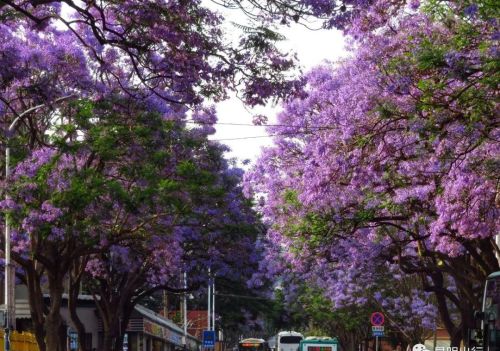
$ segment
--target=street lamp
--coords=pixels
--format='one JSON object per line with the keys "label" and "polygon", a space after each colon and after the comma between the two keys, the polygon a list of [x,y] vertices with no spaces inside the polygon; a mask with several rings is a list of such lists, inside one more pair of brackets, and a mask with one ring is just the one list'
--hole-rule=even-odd
{"label": "street lamp", "polygon": [[212,285],[212,329],[213,331],[217,330],[215,328],[215,274],[211,281]]}
{"label": "street lamp", "polygon": [[[15,328],[15,302],[14,267],[11,260],[10,225],[10,216],[7,211],[5,214],[5,266],[5,316],[4,351],[10,351],[10,327]],[[26,110],[17,116],[9,126],[6,132],[5,161],[5,199],[7,203],[10,198],[7,188],[7,183],[10,172],[10,145],[9,147],[10,136],[16,126],[25,116],[48,105],[45,103],[33,107]],[[54,103],[57,103],[73,97],[73,95],[69,95],[55,100]]]}
{"label": "street lamp", "polygon": [[182,307],[183,313],[182,311],[183,319],[183,340],[182,340],[184,350],[186,350],[187,346],[187,290],[187,274],[185,271],[183,274],[183,286],[184,290],[183,297],[183,303]]}
{"label": "street lamp", "polygon": [[208,268],[208,280],[207,299],[208,299],[207,304],[207,328],[210,332],[211,328],[211,270],[212,269]]}

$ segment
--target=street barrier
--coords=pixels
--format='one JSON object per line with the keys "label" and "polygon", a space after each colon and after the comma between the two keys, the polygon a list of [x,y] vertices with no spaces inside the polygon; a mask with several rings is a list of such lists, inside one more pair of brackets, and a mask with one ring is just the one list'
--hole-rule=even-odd
{"label": "street barrier", "polygon": [[[39,351],[39,349],[34,334],[26,332],[18,332],[14,331],[10,336],[11,346],[11,351]],[[0,332],[0,351],[4,351],[4,333],[2,329]]]}

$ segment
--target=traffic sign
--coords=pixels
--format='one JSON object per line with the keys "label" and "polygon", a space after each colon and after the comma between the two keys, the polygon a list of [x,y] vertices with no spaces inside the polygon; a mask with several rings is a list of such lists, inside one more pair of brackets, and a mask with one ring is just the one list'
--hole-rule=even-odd
{"label": "traffic sign", "polygon": [[215,347],[215,343],[216,337],[215,331],[210,330],[207,330],[203,331],[203,347],[206,348],[213,348]]}
{"label": "traffic sign", "polygon": [[375,312],[371,314],[370,321],[372,325],[373,326],[381,326],[383,325],[385,320],[384,315],[380,312]]}
{"label": "traffic sign", "polygon": [[73,351],[78,349],[78,335],[76,331],[69,331],[69,349]]}
{"label": "traffic sign", "polygon": [[383,337],[384,335],[384,331],[373,331],[372,329],[372,336],[377,337]]}
{"label": "traffic sign", "polygon": [[372,332],[384,332],[384,326],[372,326]]}

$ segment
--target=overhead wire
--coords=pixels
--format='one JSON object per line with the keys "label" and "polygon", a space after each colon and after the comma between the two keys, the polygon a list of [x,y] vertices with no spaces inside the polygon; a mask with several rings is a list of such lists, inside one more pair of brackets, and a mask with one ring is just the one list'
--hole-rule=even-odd
{"label": "overhead wire", "polygon": [[230,138],[210,139],[212,141],[227,141],[242,140],[253,139],[264,138],[280,136],[293,136],[306,135],[310,135],[315,134],[313,133],[322,129],[318,129],[314,131],[310,130],[306,131],[287,132],[277,133],[267,135],[253,136],[240,137]]}
{"label": "overhead wire", "polygon": [[231,138],[211,139],[209,140],[214,141],[230,141],[241,140],[254,139],[271,137],[278,136],[294,135],[305,134],[307,133],[300,132],[296,133],[278,134],[263,135],[259,136],[253,136],[243,137]]}
{"label": "overhead wire", "polygon": [[265,135],[251,136],[229,138],[209,139],[212,141],[230,141],[243,140],[265,138],[279,136],[294,136],[312,134],[317,131],[326,130],[330,130],[334,128],[333,126],[297,126],[281,124],[271,124],[259,125],[247,123],[218,122],[214,122],[214,123],[198,121],[190,120],[186,120],[186,123],[192,124],[207,125],[216,125],[239,126],[266,127],[281,127],[302,129],[306,129],[308,130],[298,131],[282,132]]}
{"label": "overhead wire", "polygon": [[322,129],[327,128],[331,128],[331,126],[308,126],[306,127],[290,125],[282,124],[266,124],[260,125],[249,123],[241,123],[221,122],[217,122],[213,123],[205,122],[190,120],[186,120],[186,123],[192,124],[211,125],[218,125],[239,126],[243,126],[264,127],[286,127],[305,128]]}

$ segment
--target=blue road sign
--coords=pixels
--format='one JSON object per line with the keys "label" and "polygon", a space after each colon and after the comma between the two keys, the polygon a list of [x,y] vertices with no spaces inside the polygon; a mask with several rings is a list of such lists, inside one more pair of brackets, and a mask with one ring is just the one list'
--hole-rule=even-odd
{"label": "blue road sign", "polygon": [[372,331],[372,336],[375,337],[384,337],[384,331]]}
{"label": "blue road sign", "polygon": [[206,348],[214,348],[215,346],[216,336],[215,331],[212,331],[206,330],[204,331],[203,332],[203,347]]}
{"label": "blue road sign", "polygon": [[78,336],[77,332],[73,331],[70,331],[69,334],[69,348],[71,351],[75,350],[76,351],[78,348]]}

